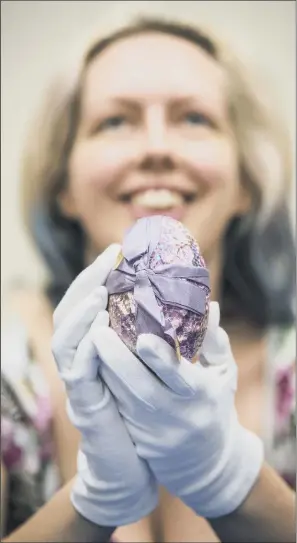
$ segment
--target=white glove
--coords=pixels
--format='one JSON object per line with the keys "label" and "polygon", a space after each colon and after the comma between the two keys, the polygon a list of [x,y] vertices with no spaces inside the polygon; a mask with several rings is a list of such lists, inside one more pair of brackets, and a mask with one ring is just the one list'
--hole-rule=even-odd
{"label": "white glove", "polygon": [[242,427],[238,422],[234,404],[237,379],[237,371],[226,332],[219,327],[219,304],[211,303],[208,329],[202,349],[201,358],[203,363],[190,364],[186,359],[178,360],[174,351],[164,340],[149,334],[140,336],[137,345],[138,353],[144,364],[129,351],[112,329],[103,326],[99,335],[91,335],[102,362],[100,373],[117,400],[119,408],[140,457],[147,460],[159,483],[166,487],[172,494],[179,497],[198,514],[207,518],[219,517],[230,513],[241,505],[257,479],[263,460],[263,448],[260,439]]}
{"label": "white glove", "polygon": [[102,325],[108,326],[109,318],[106,310],[107,302],[107,289],[102,285],[115,262],[119,251],[119,246],[111,246],[88,268],[81,273],[71,286],[54,313],[54,332],[52,348],[60,375],[66,385],[68,413],[73,424],[81,433],[82,439],[78,455],[77,474],[72,494],[72,502],[77,511],[84,517],[99,525],[116,526],[135,522],[152,511],[157,505],[157,484],[146,462],[138,457],[134,446],[119,413],[115,402],[108,388],[98,377],[99,360],[90,335],[99,336]]}

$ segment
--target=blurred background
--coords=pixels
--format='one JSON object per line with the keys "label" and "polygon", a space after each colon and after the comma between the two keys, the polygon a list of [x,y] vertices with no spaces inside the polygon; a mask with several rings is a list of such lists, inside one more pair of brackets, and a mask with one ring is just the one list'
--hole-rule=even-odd
{"label": "blurred background", "polygon": [[[19,279],[35,283],[42,279],[45,273],[43,266],[28,237],[22,223],[19,204],[19,181],[20,157],[29,123],[52,76],[70,59],[71,55],[85,38],[106,24],[109,10],[116,9],[120,18],[127,9],[136,12],[142,8],[164,11],[169,14],[181,12],[189,17],[218,30],[248,63],[266,90],[267,100],[273,99],[287,123],[291,135],[292,145],[295,150],[296,83],[295,40],[296,36],[295,17],[295,1],[172,1],[167,2],[63,1],[5,1],[1,3],[1,71],[2,89],[1,112],[1,154],[2,158],[1,171],[2,180],[1,187],[1,270],[2,274],[1,296],[12,280]],[[292,203],[292,218],[295,213]]]}

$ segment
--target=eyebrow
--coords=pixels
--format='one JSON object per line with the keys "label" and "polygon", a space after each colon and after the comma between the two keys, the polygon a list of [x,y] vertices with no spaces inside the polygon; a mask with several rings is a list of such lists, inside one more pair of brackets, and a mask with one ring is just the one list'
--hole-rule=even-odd
{"label": "eyebrow", "polygon": [[[135,97],[127,98],[124,96],[113,96],[107,98],[109,102],[113,104],[117,104],[127,106],[135,105],[135,104],[140,102],[142,100],[140,99]],[[190,94],[192,95],[179,96],[175,98],[171,99],[169,99],[169,101],[172,105],[179,104],[182,102],[184,103],[191,102],[195,101],[196,102],[201,100],[201,97],[197,94]],[[166,95],[164,98],[166,99]]]}
{"label": "eyebrow", "polygon": [[[101,106],[94,115],[93,113],[84,120],[87,125],[93,125],[98,121],[98,117],[103,113],[101,112],[108,113],[108,108],[119,107],[125,108],[138,115],[143,105],[141,99],[135,96],[129,97],[114,94],[116,95],[103,97],[101,101]],[[196,103],[198,108],[200,107],[204,113],[209,115],[221,122],[225,119],[226,113],[223,107],[223,111],[217,104],[214,108],[214,104],[208,101],[208,97],[204,98],[197,94],[189,94],[181,96],[182,95],[169,99],[169,107],[173,108],[177,108],[190,106]],[[166,100],[166,95],[163,99]]]}
{"label": "eyebrow", "polygon": [[[169,99],[169,106],[173,107],[195,103],[199,103],[203,106],[207,107],[207,100],[198,95],[189,95],[174,97],[176,98]],[[107,97],[107,103],[111,105],[119,105],[125,107],[134,108],[138,108],[142,103],[142,99],[135,97],[128,98],[121,96]],[[166,95],[163,99],[166,100]]]}

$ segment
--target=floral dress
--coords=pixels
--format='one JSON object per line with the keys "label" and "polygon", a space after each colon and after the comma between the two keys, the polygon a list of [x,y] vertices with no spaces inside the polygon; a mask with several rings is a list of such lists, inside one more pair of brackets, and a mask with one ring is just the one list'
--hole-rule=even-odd
{"label": "floral dress", "polygon": [[267,365],[267,377],[269,386],[270,396],[267,403],[267,430],[265,434],[264,444],[266,448],[266,459],[282,476],[290,485],[290,486],[296,490],[296,376],[296,331],[293,327],[288,329],[280,331],[276,330],[271,333],[269,344],[269,361]]}
{"label": "floral dress", "polygon": [[[55,493],[59,485],[52,436],[52,415],[48,390],[39,368],[30,351],[25,331],[19,322],[2,335],[1,402],[1,457],[8,475],[8,497],[6,527],[5,532],[9,533],[25,521]],[[295,381],[295,330],[290,329],[281,333],[273,332],[270,337],[267,376],[270,394],[267,400],[267,411],[265,419],[264,440],[267,461],[295,488],[296,470],[295,464],[296,454]]]}
{"label": "floral dress", "polygon": [[10,533],[24,522],[42,506],[55,493],[59,486],[58,472],[55,461],[55,454],[52,435],[52,414],[48,388],[38,365],[29,350],[24,328],[20,324],[15,322],[13,326],[2,333],[1,342],[2,359],[1,370],[1,460],[7,473],[8,485],[6,492],[7,497],[5,530],[2,526],[2,533]]}

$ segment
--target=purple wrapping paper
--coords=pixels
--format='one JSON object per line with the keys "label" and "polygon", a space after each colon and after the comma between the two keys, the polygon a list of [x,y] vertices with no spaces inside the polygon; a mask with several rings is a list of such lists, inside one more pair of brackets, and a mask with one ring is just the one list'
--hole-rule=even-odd
{"label": "purple wrapping paper", "polygon": [[116,269],[112,270],[107,280],[106,285],[109,295],[109,304],[110,324],[129,348],[135,353],[137,337],[142,333],[152,333],[164,339],[176,349],[178,355],[193,360],[203,341],[207,325],[210,288],[209,287],[209,274],[196,242],[182,224],[172,218],[160,216],[141,218],[128,232],[123,241],[121,257]]}

